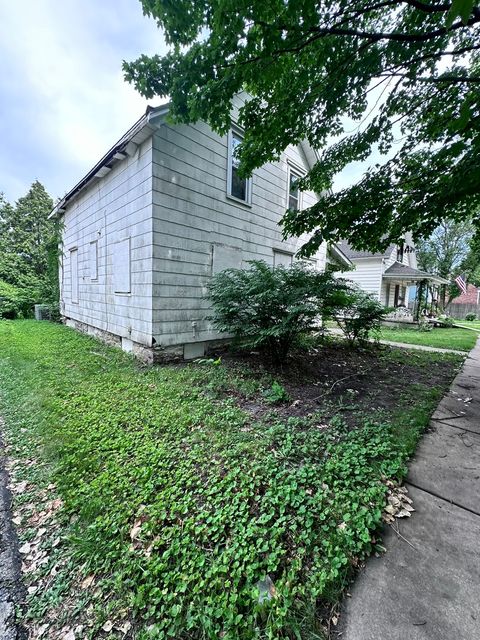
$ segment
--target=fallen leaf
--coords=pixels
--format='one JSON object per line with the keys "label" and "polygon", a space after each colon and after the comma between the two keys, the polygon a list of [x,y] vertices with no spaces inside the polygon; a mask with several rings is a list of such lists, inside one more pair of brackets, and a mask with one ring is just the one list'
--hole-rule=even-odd
{"label": "fallen leaf", "polygon": [[117,627],[118,630],[124,634],[128,633],[128,632],[131,628],[132,624],[128,621],[127,621],[122,625]]}
{"label": "fallen leaf", "polygon": [[133,541],[138,538],[138,536],[141,530],[142,520],[140,519],[135,521],[133,526],[131,530],[130,531],[130,537],[132,541]]}
{"label": "fallen leaf", "polygon": [[92,574],[88,576],[82,581],[81,586],[84,589],[86,589],[90,587],[94,581],[95,580],[95,576]]}
{"label": "fallen leaf", "polygon": [[405,509],[403,509],[399,511],[399,512],[395,514],[397,518],[408,517],[412,516],[411,515],[411,513]]}

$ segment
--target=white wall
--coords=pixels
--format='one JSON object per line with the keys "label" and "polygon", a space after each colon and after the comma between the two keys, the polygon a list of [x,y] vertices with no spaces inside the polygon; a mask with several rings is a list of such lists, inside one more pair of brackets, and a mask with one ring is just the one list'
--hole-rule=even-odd
{"label": "white wall", "polygon": [[374,294],[379,298],[380,293],[383,269],[382,258],[378,257],[376,258],[365,258],[354,260],[356,266],[355,270],[338,273],[338,276],[351,280],[359,285],[366,292]]}
{"label": "white wall", "polygon": [[[64,316],[149,346],[152,341],[152,242],[153,238],[152,205],[152,142],[151,138],[141,145],[134,156],[117,163],[107,175],[89,186],[68,206],[64,215],[62,284],[61,303]],[[114,253],[118,242],[130,238],[130,265],[131,293],[116,293],[115,279],[114,266]],[[76,247],[78,253],[78,303],[72,302],[70,251]],[[90,245],[91,241],[98,241],[98,272],[96,280],[90,276]],[[124,272],[121,289],[125,289],[126,276]]]}
{"label": "white wall", "polygon": [[[219,137],[204,122],[194,125],[161,125],[154,136],[153,149],[153,200],[154,222],[153,325],[155,340],[165,346],[186,342],[204,341],[218,337],[205,318],[208,314],[208,303],[205,299],[207,284],[215,268],[215,256],[222,255],[222,267],[248,267],[248,260],[261,259],[273,265],[274,250],[295,253],[307,237],[283,242],[279,222],[287,207],[287,161],[308,171],[302,150],[289,147],[278,162],[269,164],[254,172],[253,177],[251,206],[227,198],[227,136]],[[323,245],[317,255],[317,268],[324,270],[327,249]],[[303,193],[303,207],[311,206],[316,200],[314,193]]]}

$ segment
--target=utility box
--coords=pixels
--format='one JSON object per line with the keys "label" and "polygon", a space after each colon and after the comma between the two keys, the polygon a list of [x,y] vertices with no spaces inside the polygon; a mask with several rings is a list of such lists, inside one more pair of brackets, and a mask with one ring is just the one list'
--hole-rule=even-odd
{"label": "utility box", "polygon": [[35,319],[39,321],[42,320],[49,320],[50,318],[50,310],[48,305],[40,304],[36,304],[35,306],[34,304],[34,309]]}

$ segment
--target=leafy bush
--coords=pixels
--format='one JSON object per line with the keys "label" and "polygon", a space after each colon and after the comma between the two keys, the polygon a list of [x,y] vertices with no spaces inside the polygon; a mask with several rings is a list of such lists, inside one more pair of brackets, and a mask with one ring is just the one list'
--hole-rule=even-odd
{"label": "leafy bush", "polygon": [[352,344],[368,340],[371,335],[379,332],[382,320],[384,320],[388,310],[371,294],[364,292],[351,282],[348,287],[344,301],[333,313],[335,319],[342,330],[347,340]]}
{"label": "leafy bush", "polygon": [[5,318],[10,319],[31,317],[34,304],[37,298],[37,292],[32,288],[23,288],[15,286],[0,279],[0,318]]}
{"label": "leafy bush", "polygon": [[477,319],[477,315],[474,313],[467,313],[465,317],[465,320],[468,321],[474,321]]}
{"label": "leafy bush", "polygon": [[454,323],[454,319],[446,315],[440,315],[438,319],[446,326],[448,327],[452,327]]}
{"label": "leafy bush", "polygon": [[417,328],[418,331],[425,332],[431,332],[433,329],[433,325],[425,318],[421,318],[418,323]]}
{"label": "leafy bush", "polygon": [[262,261],[252,261],[248,270],[228,269],[216,275],[209,284],[209,298],[213,304],[214,315],[210,318],[218,331],[232,334],[237,343],[244,347],[261,349],[266,352],[276,361],[283,361],[294,342],[301,333],[311,330],[318,325],[321,315],[330,316],[332,308],[340,307],[347,298],[347,286],[345,281],[336,280],[331,273],[320,273],[304,263],[297,262],[288,267],[281,266],[273,267]]}

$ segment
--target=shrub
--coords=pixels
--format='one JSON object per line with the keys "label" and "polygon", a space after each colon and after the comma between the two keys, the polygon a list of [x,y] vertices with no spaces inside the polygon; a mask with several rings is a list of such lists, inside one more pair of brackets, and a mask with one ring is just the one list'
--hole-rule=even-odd
{"label": "shrub", "polygon": [[468,321],[474,321],[477,319],[477,315],[474,313],[467,313],[465,316],[465,320]]}
{"label": "shrub", "polygon": [[19,318],[31,317],[33,306],[37,298],[37,293],[33,288],[25,287],[17,287],[0,279],[0,318],[12,319]]}
{"label": "shrub", "polygon": [[371,335],[379,332],[381,323],[385,318],[388,311],[372,294],[366,293],[351,283],[348,286],[347,294],[343,304],[333,311],[333,316],[342,330],[347,340],[352,344],[368,340]]}
{"label": "shrub", "polygon": [[433,330],[433,326],[427,319],[422,317],[419,321],[417,326],[417,330],[423,332],[429,332]]}
{"label": "shrub", "polygon": [[454,323],[454,319],[446,315],[439,315],[438,319],[446,326],[448,327],[452,327]]}
{"label": "shrub", "polygon": [[345,300],[347,287],[344,281],[338,281],[329,273],[320,273],[304,263],[296,262],[288,267],[281,266],[273,267],[262,261],[252,261],[248,270],[228,269],[214,276],[208,287],[214,313],[210,319],[219,331],[232,334],[237,344],[249,348],[257,348],[267,352],[277,363],[284,360],[293,344],[300,334],[311,330],[319,324],[321,314],[330,316],[332,308],[340,306]]}

